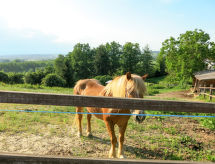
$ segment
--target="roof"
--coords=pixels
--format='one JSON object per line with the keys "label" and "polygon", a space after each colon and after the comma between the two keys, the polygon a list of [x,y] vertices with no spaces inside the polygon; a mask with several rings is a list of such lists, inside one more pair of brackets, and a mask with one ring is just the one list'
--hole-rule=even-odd
{"label": "roof", "polygon": [[215,71],[205,72],[207,71],[203,71],[201,72],[195,73],[195,78],[199,80],[211,80],[215,79]]}

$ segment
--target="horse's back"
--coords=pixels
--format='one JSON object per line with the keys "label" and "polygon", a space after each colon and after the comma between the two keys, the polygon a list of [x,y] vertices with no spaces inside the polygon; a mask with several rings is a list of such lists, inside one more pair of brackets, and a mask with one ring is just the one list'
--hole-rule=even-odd
{"label": "horse's back", "polygon": [[93,79],[85,79],[83,80],[79,80],[76,84],[74,88],[74,94],[77,95],[95,96],[101,95],[100,94],[104,88],[105,87],[101,85],[97,80]]}

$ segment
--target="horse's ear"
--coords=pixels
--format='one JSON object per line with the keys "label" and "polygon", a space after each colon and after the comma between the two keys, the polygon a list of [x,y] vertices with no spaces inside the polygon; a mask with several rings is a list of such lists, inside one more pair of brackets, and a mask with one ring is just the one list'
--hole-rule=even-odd
{"label": "horse's ear", "polygon": [[148,74],[144,74],[146,75],[142,76],[142,79],[145,80],[148,76]]}
{"label": "horse's ear", "polygon": [[131,73],[129,72],[126,73],[127,80],[130,80],[131,78]]}

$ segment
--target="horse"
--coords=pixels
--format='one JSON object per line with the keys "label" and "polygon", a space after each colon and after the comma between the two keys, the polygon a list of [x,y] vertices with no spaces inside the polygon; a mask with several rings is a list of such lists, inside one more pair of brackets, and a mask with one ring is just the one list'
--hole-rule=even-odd
{"label": "horse", "polygon": [[[89,79],[79,80],[76,84],[74,88],[74,95],[97,96],[109,96],[113,97],[136,98],[142,98],[146,92],[146,88],[144,82],[144,81],[148,75],[140,76],[127,72],[125,75],[119,76],[115,78],[111,81],[105,86],[101,85],[97,80],[93,79]],[[124,137],[126,129],[130,115],[111,115],[111,113],[128,114],[134,113],[135,114],[142,114],[145,112],[142,110],[129,110],[121,109],[105,108],[87,107],[86,109],[91,114],[87,114],[87,127],[86,132],[88,137],[92,137],[91,128],[91,119],[92,115],[104,121],[110,137],[111,143],[111,148],[109,152],[109,158],[116,158],[116,147],[117,139],[115,134],[114,127],[116,124],[119,128],[119,138],[118,151],[117,158],[125,158],[123,148]],[[82,135],[82,123],[81,125],[82,118],[82,114],[79,112],[83,112],[83,107],[76,107],[76,121],[78,128],[78,136],[81,137]],[[135,115],[135,120],[140,124],[145,118],[145,116],[141,116]],[[102,115],[95,115],[92,113],[107,113]],[[106,114],[110,112],[110,115]]]}

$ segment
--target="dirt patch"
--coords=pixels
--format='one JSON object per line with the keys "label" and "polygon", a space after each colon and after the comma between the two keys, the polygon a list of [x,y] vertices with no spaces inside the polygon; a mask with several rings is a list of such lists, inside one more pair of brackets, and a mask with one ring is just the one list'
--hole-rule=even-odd
{"label": "dirt patch", "polygon": [[194,98],[194,95],[189,91],[177,91],[173,92],[169,92],[165,93],[157,94],[154,96],[149,96],[146,98],[151,98],[156,97],[162,99],[174,98],[183,100],[196,101]]}

